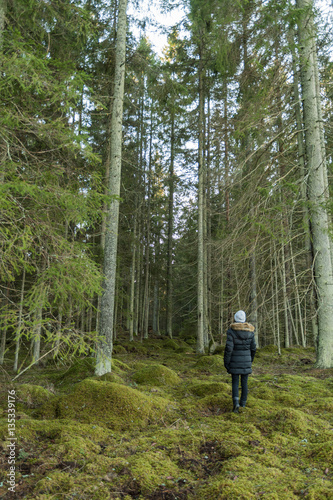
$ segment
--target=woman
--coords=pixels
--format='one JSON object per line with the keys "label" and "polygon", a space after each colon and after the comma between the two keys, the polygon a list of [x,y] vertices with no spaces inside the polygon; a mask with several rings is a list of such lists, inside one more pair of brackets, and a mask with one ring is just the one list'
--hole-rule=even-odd
{"label": "woman", "polygon": [[[232,386],[233,412],[238,413],[239,406],[245,407],[247,399],[248,391],[247,383],[249,374],[252,373],[252,362],[254,358],[256,350],[256,345],[254,335],[254,326],[246,322],[246,315],[244,311],[240,310],[234,316],[234,320],[227,332],[227,337],[224,355],[224,365],[228,373],[232,375]],[[239,400],[239,376],[241,376],[241,387],[242,389],[240,401]]]}

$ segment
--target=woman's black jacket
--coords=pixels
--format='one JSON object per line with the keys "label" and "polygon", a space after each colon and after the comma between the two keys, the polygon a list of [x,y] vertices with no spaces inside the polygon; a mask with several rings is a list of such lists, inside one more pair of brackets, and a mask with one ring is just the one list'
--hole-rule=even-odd
{"label": "woman's black jacket", "polygon": [[248,323],[232,323],[227,332],[227,337],[224,355],[224,365],[229,374],[248,374],[252,373],[252,362],[254,358],[256,350],[256,345],[254,335],[254,326]]}

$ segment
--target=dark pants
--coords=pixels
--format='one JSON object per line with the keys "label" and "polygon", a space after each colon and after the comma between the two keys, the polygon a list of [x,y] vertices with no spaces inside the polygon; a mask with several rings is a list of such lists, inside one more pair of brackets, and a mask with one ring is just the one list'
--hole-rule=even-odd
{"label": "dark pants", "polygon": [[245,406],[247,400],[248,390],[247,382],[248,380],[248,374],[244,375],[234,374],[232,374],[232,398],[239,398],[239,377],[241,377],[241,390],[242,388],[241,395],[240,404],[241,406]]}

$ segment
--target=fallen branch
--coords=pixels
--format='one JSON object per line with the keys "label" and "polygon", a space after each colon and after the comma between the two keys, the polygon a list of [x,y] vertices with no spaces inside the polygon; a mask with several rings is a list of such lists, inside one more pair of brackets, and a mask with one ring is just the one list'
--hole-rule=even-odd
{"label": "fallen branch", "polygon": [[55,349],[61,347],[59,346],[63,344],[63,342],[58,346],[53,347],[50,351],[49,351],[42,356],[37,360],[32,363],[26,368],[17,375],[12,379],[12,382],[16,379],[21,375],[35,364],[39,362],[39,361],[50,353]]}

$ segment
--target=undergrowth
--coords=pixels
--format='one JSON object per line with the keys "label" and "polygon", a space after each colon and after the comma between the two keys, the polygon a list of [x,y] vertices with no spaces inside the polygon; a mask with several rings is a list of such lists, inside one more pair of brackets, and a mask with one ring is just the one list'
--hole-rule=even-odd
{"label": "undergrowth", "polygon": [[[252,375],[249,379],[249,394],[247,407],[238,414],[232,413],[231,387],[230,378],[223,366],[223,352],[216,355],[196,357],[193,345],[180,340],[149,339],[143,343],[119,342],[115,349],[112,374],[94,377],[94,358],[79,359],[69,366],[57,364],[51,360],[47,366],[31,368],[14,382],[9,358],[4,366],[0,400],[3,412],[0,424],[0,443],[2,454],[0,466],[0,499],[22,498],[44,500],[86,499],[91,500],[123,499],[162,500],[211,499],[320,500],[333,498],[333,371],[314,369],[314,350],[301,348],[283,349],[280,357],[272,345],[259,350],[254,362]],[[16,494],[7,491],[8,453],[7,393],[14,388],[16,395]]]}

